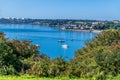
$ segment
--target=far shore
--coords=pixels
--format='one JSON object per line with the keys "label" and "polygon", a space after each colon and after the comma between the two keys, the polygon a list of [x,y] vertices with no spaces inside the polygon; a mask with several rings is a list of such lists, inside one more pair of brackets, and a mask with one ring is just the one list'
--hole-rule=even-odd
{"label": "far shore", "polygon": [[[82,32],[89,32],[91,31],[89,30],[72,30],[70,31]],[[93,30],[90,32],[100,34],[99,33],[103,31],[101,30]]]}
{"label": "far shore", "polygon": [[[89,32],[91,31],[89,30],[74,30],[72,31],[84,32]],[[90,32],[94,33],[99,33],[103,31],[101,30],[93,30]]]}

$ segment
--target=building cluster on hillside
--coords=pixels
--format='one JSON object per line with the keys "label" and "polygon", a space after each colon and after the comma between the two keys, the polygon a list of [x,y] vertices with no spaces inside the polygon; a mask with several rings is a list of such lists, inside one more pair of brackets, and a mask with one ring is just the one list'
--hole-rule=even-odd
{"label": "building cluster on hillside", "polygon": [[[79,23],[75,23],[63,24],[63,25],[58,28],[62,30],[71,29],[76,29],[85,30],[89,30],[93,29],[100,24],[104,25],[109,22],[109,21],[96,21],[94,22],[88,22],[90,23],[85,22]],[[114,21],[110,21],[111,22],[115,24],[119,24],[120,22],[119,20],[112,20]]]}
{"label": "building cluster on hillside", "polygon": [[105,22],[91,22],[89,26],[85,21],[84,23],[80,24],[76,23],[72,24],[65,24],[61,26],[60,25],[60,29],[64,30],[67,29],[75,29],[88,30],[94,28],[96,25],[101,24],[105,24]]}

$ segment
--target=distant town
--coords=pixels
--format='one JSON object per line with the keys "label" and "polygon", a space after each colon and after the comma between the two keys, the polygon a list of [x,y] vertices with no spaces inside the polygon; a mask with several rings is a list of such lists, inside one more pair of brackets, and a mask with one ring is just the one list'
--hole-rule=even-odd
{"label": "distant town", "polygon": [[112,28],[112,29],[116,29],[120,30],[120,21],[118,20],[109,21],[93,20],[82,20],[66,19],[38,19],[22,18],[0,18],[0,24],[25,24],[40,25],[45,26],[56,27],[54,26],[58,27],[55,29],[62,30],[91,30],[89,31],[98,30],[104,30]]}

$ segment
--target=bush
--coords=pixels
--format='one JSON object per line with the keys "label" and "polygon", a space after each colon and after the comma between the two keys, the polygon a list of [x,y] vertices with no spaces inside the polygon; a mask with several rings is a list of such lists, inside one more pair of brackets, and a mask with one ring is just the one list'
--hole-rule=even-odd
{"label": "bush", "polygon": [[[101,33],[95,38],[91,41],[86,42],[86,47],[82,47],[84,48],[78,50],[77,52],[76,50],[75,57],[72,61],[71,66],[74,66],[75,65],[74,71],[71,73],[74,73],[74,75],[78,76],[82,74],[83,75],[86,77],[91,77],[97,74],[98,75],[102,72],[104,72],[105,75],[108,75],[109,74],[114,76],[120,74],[120,67],[119,69],[120,63],[120,31],[118,30],[106,30]],[[77,62],[76,65],[73,63]],[[78,68],[77,65],[79,64],[79,67]],[[82,67],[80,67],[80,66],[84,66]]]}
{"label": "bush", "polygon": [[68,65],[67,61],[66,61],[61,57],[51,60],[48,71],[49,76],[51,77],[64,76],[65,74],[66,68],[67,70]]}
{"label": "bush", "polygon": [[6,44],[4,43],[6,42],[0,41],[0,73],[3,74],[16,74],[16,73],[21,71],[22,66],[22,62],[18,59],[20,58],[15,57],[17,56],[13,54],[13,49]]}
{"label": "bush", "polygon": [[30,62],[31,66],[30,69],[26,70],[26,73],[31,75],[35,75],[43,77],[48,77],[48,72],[47,72],[50,64],[50,60],[48,59],[40,59],[36,61],[30,61],[31,63]]}
{"label": "bush", "polygon": [[38,57],[39,53],[39,46],[37,46],[30,43],[32,42],[28,41],[23,41],[15,40],[11,40],[13,41],[8,41],[6,42],[8,46],[9,45],[13,50],[13,52],[17,57],[28,58],[34,55],[35,57],[37,55]]}
{"label": "bush", "polygon": [[9,66],[4,65],[0,67],[0,74],[5,75],[11,75],[18,74],[16,70],[14,69],[13,65],[9,65]]}
{"label": "bush", "polygon": [[95,58],[96,62],[100,67],[101,72],[102,71],[104,71],[105,75],[106,74],[116,75],[120,73],[120,66],[119,68],[120,64],[120,52],[119,51],[117,52],[111,52],[111,51],[104,48],[105,49],[102,49],[97,53]]}
{"label": "bush", "polygon": [[60,57],[61,58],[58,58],[50,60],[51,59],[47,58],[42,59],[44,58],[39,58],[39,61],[37,58],[37,61],[30,61],[33,62],[31,68],[25,72],[28,74],[30,74],[37,75],[43,77],[53,77],[64,76],[65,73],[64,73],[66,70],[68,65],[66,61],[64,61],[64,59]]}

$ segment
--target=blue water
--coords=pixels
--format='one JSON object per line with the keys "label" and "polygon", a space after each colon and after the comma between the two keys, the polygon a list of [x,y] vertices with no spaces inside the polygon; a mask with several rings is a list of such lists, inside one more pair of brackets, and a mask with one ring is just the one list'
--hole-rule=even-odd
{"label": "blue water", "polygon": [[[54,58],[62,56],[63,57],[67,59],[72,59],[74,56],[74,52],[79,49],[83,47],[86,40],[90,40],[98,34],[86,32],[79,32],[67,31],[63,31],[55,30],[54,28],[43,26],[33,25],[29,25],[23,24],[25,25],[21,24],[23,25],[17,24],[0,24],[0,31],[4,32],[6,34],[5,37],[10,39],[13,40],[11,39],[26,40],[31,40],[33,44],[39,44],[40,46],[40,51],[45,54],[49,56],[50,58]],[[62,45],[65,44],[69,45],[69,48],[68,49],[64,49],[63,50]],[[65,40],[65,43],[58,43],[58,40]],[[70,40],[73,39],[73,41]]]}

